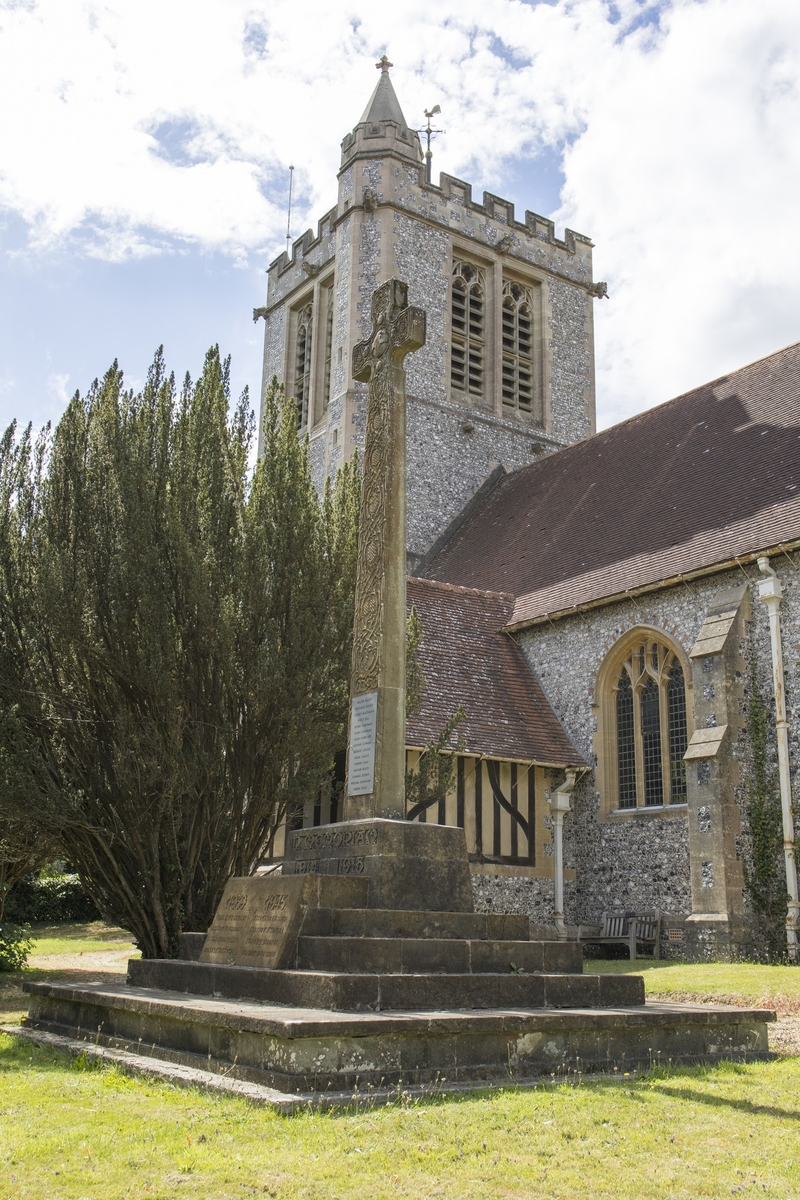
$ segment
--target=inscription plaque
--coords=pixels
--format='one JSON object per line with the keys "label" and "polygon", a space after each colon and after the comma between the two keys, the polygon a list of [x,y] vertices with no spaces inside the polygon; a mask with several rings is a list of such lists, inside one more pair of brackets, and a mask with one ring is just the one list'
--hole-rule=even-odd
{"label": "inscription plaque", "polygon": [[256,876],[229,879],[199,958],[201,962],[223,965],[235,965],[279,969],[290,964],[305,907],[305,879],[297,876]]}
{"label": "inscription plaque", "polygon": [[378,693],[374,692],[353,696],[351,707],[350,734],[350,750],[348,766],[348,796],[366,795],[374,792],[375,759]]}

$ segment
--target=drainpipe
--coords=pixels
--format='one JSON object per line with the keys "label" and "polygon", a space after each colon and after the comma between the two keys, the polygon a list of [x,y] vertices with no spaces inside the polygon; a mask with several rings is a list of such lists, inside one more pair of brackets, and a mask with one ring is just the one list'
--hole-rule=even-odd
{"label": "drainpipe", "polygon": [[759,597],[768,606],[773,671],[779,777],[782,813],[786,878],[788,899],[786,923],[787,950],[790,961],[796,962],[798,957],[798,925],[800,917],[800,902],[798,898],[798,885],[789,763],[788,726],[786,715],[780,620],[781,584],[767,557],[762,555],[758,560],[758,567],[764,578],[759,581]]}
{"label": "drainpipe", "polygon": [[563,940],[568,937],[564,920],[564,880],[563,857],[563,822],[565,814],[570,811],[570,798],[576,783],[577,771],[573,768],[567,768],[565,782],[550,793],[549,805],[552,816],[555,876],[555,905],[554,920],[559,939]]}

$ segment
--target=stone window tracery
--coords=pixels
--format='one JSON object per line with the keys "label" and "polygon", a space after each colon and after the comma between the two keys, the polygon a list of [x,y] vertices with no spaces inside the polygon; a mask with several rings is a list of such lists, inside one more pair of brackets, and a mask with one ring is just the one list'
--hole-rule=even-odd
{"label": "stone window tracery", "polygon": [[333,290],[331,286],[324,291],[326,317],[323,374],[322,405],[322,413],[326,412],[330,401],[331,383],[333,328]]}
{"label": "stone window tracery", "polygon": [[293,395],[297,406],[298,430],[305,428],[308,423],[308,412],[311,381],[312,355],[313,307],[310,301],[298,312],[295,339],[295,354]]}
{"label": "stone window tracery", "polygon": [[502,398],[504,411],[532,415],[534,410],[534,367],[533,356],[534,326],[534,300],[530,289],[517,282],[506,280],[503,285],[502,324]]}
{"label": "stone window tracery", "polygon": [[456,260],[453,266],[451,297],[451,387],[456,391],[477,399],[483,398],[485,387],[485,301],[486,291],[484,270],[472,263]]}
{"label": "stone window tracery", "polygon": [[686,777],[683,759],[688,743],[687,709],[683,668],[675,650],[645,631],[633,644],[629,643],[621,663],[618,658],[613,689],[614,734],[616,767],[616,808],[650,807],[686,802]]}

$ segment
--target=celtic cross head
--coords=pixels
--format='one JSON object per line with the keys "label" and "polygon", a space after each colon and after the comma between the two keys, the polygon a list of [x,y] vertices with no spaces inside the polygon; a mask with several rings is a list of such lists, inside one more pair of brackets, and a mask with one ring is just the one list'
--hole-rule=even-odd
{"label": "celtic cross head", "polygon": [[408,306],[408,286],[400,280],[392,278],[373,293],[371,310],[373,329],[368,339],[357,344],[353,351],[353,378],[361,382],[368,382],[374,373],[385,364],[401,366],[406,354],[423,346],[426,339],[426,315],[424,309]]}

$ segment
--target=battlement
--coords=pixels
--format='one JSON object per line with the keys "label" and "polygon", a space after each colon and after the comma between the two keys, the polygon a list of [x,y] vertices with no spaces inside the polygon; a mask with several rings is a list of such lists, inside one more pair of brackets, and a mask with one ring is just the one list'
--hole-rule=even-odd
{"label": "battlement", "polygon": [[508,227],[512,240],[507,249],[512,250],[514,231],[576,254],[578,242],[591,248],[593,244],[590,238],[567,228],[562,239],[556,238],[554,221],[526,209],[524,222],[516,221],[514,202],[484,191],[482,205],[472,199],[472,184],[445,173],[440,173],[438,186],[427,181],[421,169],[419,184],[422,189],[432,193],[443,200],[463,206],[467,210],[502,223]]}
{"label": "battlement", "polygon": [[[334,206],[318,220],[316,237],[310,228],[293,241],[291,257],[284,251],[271,262],[268,268],[268,275],[271,277],[276,274],[280,276],[293,267],[304,262],[319,246],[323,239],[333,237],[335,233],[335,226],[338,206]],[[315,274],[316,270],[312,270],[309,274]],[[320,264],[314,264],[315,268]]]}
{"label": "battlement", "polygon": [[415,163],[421,161],[422,155],[419,137],[416,131],[396,121],[388,119],[384,120],[360,122],[353,131],[347,134],[341,142],[341,166],[343,170],[357,156],[370,155],[398,154],[405,159],[410,159]]}

